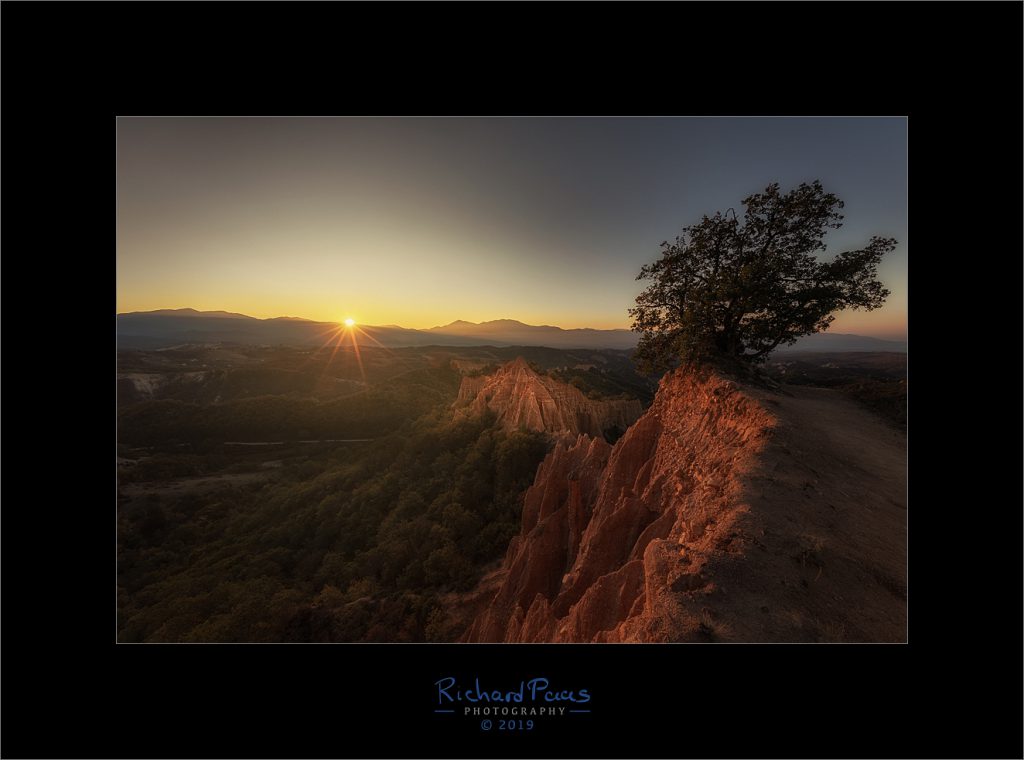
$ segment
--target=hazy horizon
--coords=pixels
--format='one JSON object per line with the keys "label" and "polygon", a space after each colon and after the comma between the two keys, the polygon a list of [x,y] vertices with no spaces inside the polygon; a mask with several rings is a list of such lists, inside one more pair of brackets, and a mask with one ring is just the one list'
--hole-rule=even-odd
{"label": "hazy horizon", "polygon": [[839,312],[829,332],[901,340],[907,337],[906,119],[894,118],[182,118],[120,117],[117,121],[117,313],[187,308],[240,313],[262,319],[285,316],[427,329],[460,320],[479,323],[503,318],[564,328],[629,329],[627,310],[644,285],[634,279],[641,266],[660,256],[659,244],[708,213],[739,206],[742,198],[777,180],[785,188],[816,178],[844,201],[845,227],[829,235],[827,255],[864,244],[875,234],[897,237],[900,246],[880,264],[879,277],[892,292],[885,306],[874,312]]}
{"label": "hazy horizon", "polygon": [[[352,321],[357,325],[363,327],[388,327],[417,330],[428,330],[442,328],[458,322],[480,325],[494,322],[505,321],[517,322],[528,327],[554,327],[565,330],[583,329],[606,330],[623,330],[630,331],[630,327],[612,328],[595,328],[587,326],[575,327],[568,327],[548,323],[538,324],[524,322],[513,317],[501,317],[493,319],[476,322],[457,319],[447,323],[422,327],[412,327],[394,322],[382,323],[365,323]],[[317,320],[297,314],[283,314],[266,317],[261,317],[230,309],[215,309],[201,310],[190,307],[173,307],[117,312],[118,316],[139,313],[147,313],[163,311],[194,311],[200,314],[217,313],[235,314],[260,320],[293,319],[322,323],[344,324],[344,320]],[[908,340],[906,334],[892,336],[877,334],[841,332],[830,328],[825,333],[836,335],[840,334],[861,336],[899,342]]]}

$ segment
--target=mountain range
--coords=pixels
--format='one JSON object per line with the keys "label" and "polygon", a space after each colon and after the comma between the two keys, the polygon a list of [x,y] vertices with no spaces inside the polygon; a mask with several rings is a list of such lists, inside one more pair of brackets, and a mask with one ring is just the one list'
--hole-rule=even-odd
{"label": "mountain range", "polygon": [[[294,317],[259,319],[245,315],[221,311],[198,311],[191,308],[118,314],[116,318],[117,347],[127,349],[154,349],[189,343],[227,343],[317,346],[332,340],[340,328],[337,323],[312,321]],[[458,320],[450,324],[422,330],[390,325],[382,326],[360,325],[344,332],[352,334],[360,345],[394,347],[436,345],[457,346],[500,346],[523,345],[569,349],[594,348],[630,349],[636,345],[637,335],[629,330],[564,329],[548,325],[536,326],[508,319],[477,323]]]}
{"label": "mountain range", "polygon": [[[318,346],[335,339],[340,326],[332,322],[320,322],[289,316],[265,319],[224,311],[200,311],[187,308],[125,313],[116,315],[117,346],[121,349],[160,349],[182,344],[229,343],[268,345]],[[461,320],[427,329],[404,328],[396,325],[376,326],[364,325],[348,330],[360,345],[394,347],[435,345],[450,346],[541,346],[565,349],[630,349],[636,346],[639,334],[625,329],[568,329],[547,325],[529,325],[510,318],[475,323]],[[823,333],[805,337],[788,350],[817,351],[906,351],[906,343],[853,335]]]}

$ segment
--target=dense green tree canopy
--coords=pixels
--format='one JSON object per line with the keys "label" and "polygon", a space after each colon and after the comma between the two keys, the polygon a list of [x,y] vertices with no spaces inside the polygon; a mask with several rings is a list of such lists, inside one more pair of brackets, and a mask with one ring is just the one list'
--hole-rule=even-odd
{"label": "dense green tree canopy", "polygon": [[632,328],[641,333],[636,360],[646,370],[666,369],[678,362],[703,362],[724,359],[748,363],[762,362],[776,347],[794,343],[798,337],[827,329],[837,311],[845,308],[872,310],[881,306],[889,293],[877,278],[877,266],[883,255],[894,249],[895,239],[873,236],[865,247],[840,253],[827,262],[819,258],[827,231],[841,227],[843,203],[816,181],[782,194],[777,183],[743,200],[744,212],[740,219],[733,209],[703,217],[699,223],[685,228],[673,242],[662,242],[662,258],[643,267],[637,279],[651,281],[629,312],[634,320]]}

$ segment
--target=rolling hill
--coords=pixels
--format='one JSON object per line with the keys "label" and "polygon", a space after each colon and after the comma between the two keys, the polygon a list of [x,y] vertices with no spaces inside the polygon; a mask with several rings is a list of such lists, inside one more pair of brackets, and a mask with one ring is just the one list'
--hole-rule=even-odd
{"label": "rolling hill", "polygon": [[[337,339],[341,328],[337,323],[312,321],[297,317],[262,319],[224,311],[199,311],[192,309],[163,310],[117,314],[116,319],[117,347],[121,349],[158,349],[187,344],[229,343],[252,345],[318,346]],[[348,343],[353,335],[360,345],[389,347],[442,346],[538,346],[562,349],[631,349],[637,345],[638,333],[623,329],[568,329],[547,325],[529,325],[510,318],[476,323],[461,320],[423,330],[390,325],[382,326],[359,325],[355,330],[341,334]],[[838,352],[851,351],[907,351],[907,343],[856,335],[822,333],[803,337],[792,347],[777,350]]]}
{"label": "rolling hill", "polygon": [[[186,344],[213,343],[307,346],[320,345],[336,337],[339,325],[335,323],[310,321],[292,317],[261,319],[225,312],[201,312],[191,309],[181,309],[118,314],[116,318],[117,346],[123,349],[154,349]],[[497,320],[478,324],[460,321],[426,330],[411,329],[393,325],[383,326],[360,325],[345,337],[347,343],[353,334],[360,345],[395,347],[438,345],[442,346],[517,345],[542,346],[554,348],[627,349],[636,346],[637,334],[627,330],[562,329],[558,327],[529,325],[513,320]]]}

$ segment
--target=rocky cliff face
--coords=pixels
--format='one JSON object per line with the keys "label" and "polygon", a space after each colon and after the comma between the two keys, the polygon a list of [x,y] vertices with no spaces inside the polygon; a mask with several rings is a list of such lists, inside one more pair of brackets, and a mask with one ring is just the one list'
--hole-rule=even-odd
{"label": "rocky cliff face", "polygon": [[576,387],[539,374],[532,370],[526,360],[521,357],[502,366],[493,375],[463,378],[455,406],[476,414],[488,408],[496,413],[500,422],[508,428],[528,429],[575,437],[581,433],[594,437],[601,437],[606,430],[615,428],[621,432],[630,426],[643,413],[639,400],[590,400]]}
{"label": "rocky cliff face", "polygon": [[[799,399],[740,388],[729,380],[679,371],[664,377],[653,405],[613,447],[582,432],[574,441],[560,443],[543,462],[525,498],[522,531],[509,545],[496,592],[462,637],[467,641],[545,642],[708,641],[897,641],[905,638],[905,478],[901,435],[827,390],[805,389]],[[884,457],[889,469],[873,476],[882,464],[868,461],[865,446]],[[545,406],[524,404],[523,418],[544,413]]]}

